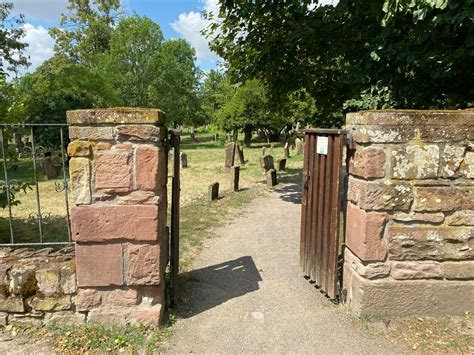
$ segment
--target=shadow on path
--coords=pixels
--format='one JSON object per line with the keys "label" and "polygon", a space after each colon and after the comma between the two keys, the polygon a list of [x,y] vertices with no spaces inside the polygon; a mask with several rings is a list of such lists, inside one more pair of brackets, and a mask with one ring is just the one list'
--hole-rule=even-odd
{"label": "shadow on path", "polygon": [[301,174],[285,177],[280,178],[280,182],[284,183],[285,185],[275,190],[280,193],[279,198],[286,202],[297,204],[301,204]]}
{"label": "shadow on path", "polygon": [[190,318],[200,313],[215,307],[231,299],[242,296],[250,292],[258,290],[259,286],[258,282],[263,280],[262,279],[251,256],[245,256],[222,263],[203,268],[180,274],[179,276],[182,282],[182,304],[178,305],[178,316],[185,318]]}

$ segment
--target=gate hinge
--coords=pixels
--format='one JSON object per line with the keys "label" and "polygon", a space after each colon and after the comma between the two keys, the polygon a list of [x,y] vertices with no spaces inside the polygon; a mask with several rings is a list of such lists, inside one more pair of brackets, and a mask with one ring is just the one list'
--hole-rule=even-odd
{"label": "gate hinge", "polygon": [[345,139],[345,144],[349,150],[354,150],[356,149],[356,145],[355,141],[352,136],[351,134],[346,134]]}

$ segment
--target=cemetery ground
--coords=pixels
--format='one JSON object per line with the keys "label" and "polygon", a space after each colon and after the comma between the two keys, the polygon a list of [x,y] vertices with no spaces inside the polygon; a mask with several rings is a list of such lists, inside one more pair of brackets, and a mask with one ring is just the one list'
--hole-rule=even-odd
{"label": "cemetery ground", "polygon": [[[19,353],[30,351],[48,353],[55,350],[62,353],[107,352],[152,352],[160,349],[174,351],[173,338],[184,339],[197,335],[192,324],[210,320],[205,313],[215,314],[221,308],[228,309],[250,297],[259,297],[259,292],[250,292],[231,298],[227,295],[219,302],[218,296],[209,312],[197,312],[191,317],[185,315],[199,304],[199,298],[193,300],[192,286],[204,294],[212,288],[212,284],[200,283],[201,274],[194,272],[224,260],[250,255],[255,251],[255,235],[243,231],[258,226],[269,234],[263,249],[255,256],[275,267],[276,282],[286,281],[290,289],[275,288],[288,298],[280,299],[271,293],[268,301],[277,316],[289,315],[298,320],[293,328],[285,328],[290,325],[285,318],[278,319],[269,327],[274,331],[279,327],[284,328],[291,334],[312,338],[314,329],[309,334],[304,333],[308,325],[313,325],[315,315],[326,322],[318,325],[322,330],[318,338],[340,342],[346,342],[352,352],[369,352],[357,344],[368,345],[380,350],[379,345],[387,346],[384,351],[394,352],[398,349],[421,352],[474,352],[473,323],[471,315],[456,319],[408,318],[388,321],[355,318],[345,307],[330,303],[300,275],[277,274],[288,269],[287,263],[292,265],[294,271],[298,269],[297,248],[299,217],[299,187],[301,180],[302,157],[294,155],[288,160],[286,172],[279,172],[279,184],[274,192],[266,188],[265,179],[260,170],[259,161],[263,145],[275,160],[283,157],[283,144],[277,144],[270,153],[269,144],[257,143],[244,150],[246,164],[240,168],[240,193],[230,192],[230,175],[224,171],[224,141],[214,142],[211,134],[200,134],[196,143],[184,134],[181,148],[188,156],[189,167],[181,170],[181,265],[180,286],[183,291],[181,307],[168,311],[166,324],[157,331],[146,327],[62,326],[50,325],[40,328],[15,325],[4,327],[0,336],[0,348]],[[39,181],[41,200],[51,217],[45,229],[46,238],[57,238],[58,234],[65,235],[64,194],[56,192],[54,181]],[[29,214],[35,211],[36,201],[34,187],[26,195],[18,194],[21,204],[13,209],[14,216],[23,220],[15,230],[34,240],[37,234],[36,226],[28,221]],[[228,324],[234,331],[223,337],[227,349],[239,341],[233,335],[244,336],[237,320]],[[209,203],[206,198],[208,185],[215,182],[220,183],[220,199]],[[26,161],[14,173],[17,179],[31,177],[30,162]],[[5,222],[6,210],[1,210],[0,237],[8,236],[8,226]],[[246,320],[261,324],[263,312],[257,309]],[[265,278],[271,275],[272,269],[264,267],[256,270]],[[309,312],[297,312],[299,303],[306,304]],[[266,334],[267,328],[253,328],[259,336]],[[286,243],[285,238],[292,232],[291,249]],[[265,339],[270,350],[273,339]],[[215,335],[221,335],[222,331],[218,328]],[[216,322],[224,320],[217,315]],[[283,249],[290,253],[282,256]],[[231,287],[231,293],[237,288]]]}

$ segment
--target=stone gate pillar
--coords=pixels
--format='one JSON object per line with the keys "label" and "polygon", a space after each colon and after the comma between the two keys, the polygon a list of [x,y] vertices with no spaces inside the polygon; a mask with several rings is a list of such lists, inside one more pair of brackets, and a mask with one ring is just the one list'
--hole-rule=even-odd
{"label": "stone gate pillar", "polygon": [[164,144],[167,133],[164,113],[157,109],[114,108],[68,111],[67,119],[70,124],[68,153],[70,157],[70,178],[75,206],[71,211],[71,234],[76,243],[76,266],[78,291],[76,301],[77,310],[86,313],[88,322],[124,324],[144,324],[159,325],[164,309],[164,275],[168,257],[167,208],[167,156]]}
{"label": "stone gate pillar", "polygon": [[356,143],[356,149],[350,161],[344,275],[344,287],[347,292],[347,301],[357,314],[381,317],[412,315],[435,315],[446,314],[461,315],[468,311],[474,312],[474,110],[446,111],[395,111],[366,111],[347,115],[346,127]]}

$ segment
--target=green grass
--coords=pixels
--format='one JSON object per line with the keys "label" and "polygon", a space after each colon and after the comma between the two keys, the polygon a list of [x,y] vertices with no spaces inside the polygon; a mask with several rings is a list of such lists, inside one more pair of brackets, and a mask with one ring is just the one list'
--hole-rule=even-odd
{"label": "green grass", "polygon": [[39,328],[10,325],[2,329],[10,334],[8,335],[27,337],[33,340],[37,340],[46,341],[56,351],[67,354],[86,353],[119,353],[123,352],[132,354],[135,353],[141,353],[152,354],[156,353],[160,346],[172,333],[172,325],[176,320],[175,315],[169,314],[165,322],[159,329],[155,329],[145,326],[106,326],[97,324],[83,325],[64,325],[50,324]]}

